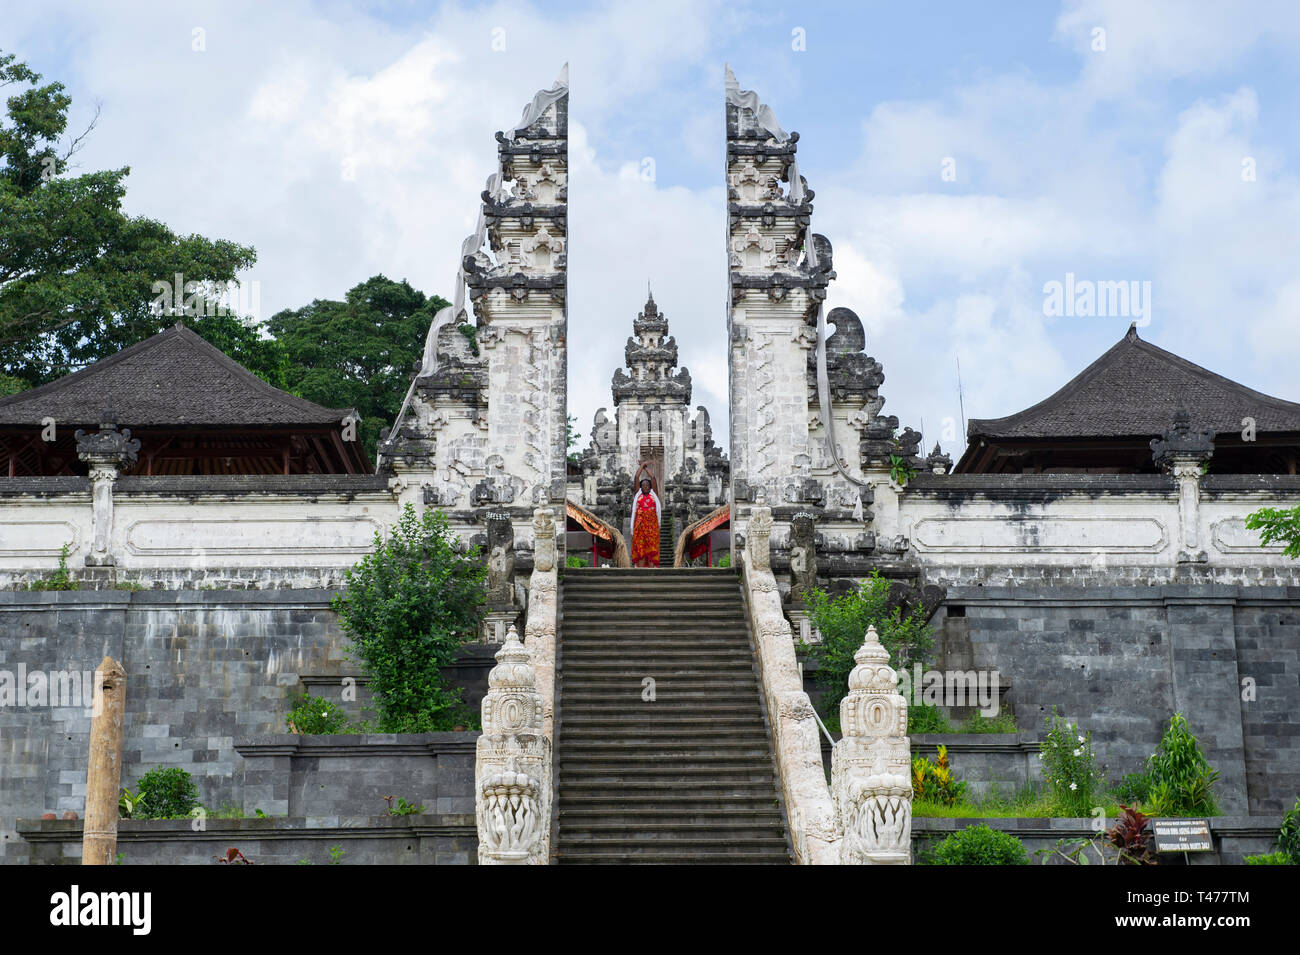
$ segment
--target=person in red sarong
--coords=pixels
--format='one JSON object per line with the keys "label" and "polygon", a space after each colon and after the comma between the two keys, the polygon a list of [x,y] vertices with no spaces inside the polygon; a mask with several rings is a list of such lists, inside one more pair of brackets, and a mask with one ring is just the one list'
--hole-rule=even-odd
{"label": "person in red sarong", "polygon": [[640,482],[640,487],[633,502],[632,564],[636,567],[659,567],[661,505],[650,478],[643,477]]}

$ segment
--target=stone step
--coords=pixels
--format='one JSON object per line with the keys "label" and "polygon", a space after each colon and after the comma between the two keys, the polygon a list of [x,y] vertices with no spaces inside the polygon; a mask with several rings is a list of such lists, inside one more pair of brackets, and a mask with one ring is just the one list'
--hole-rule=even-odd
{"label": "stone step", "polygon": [[561,652],[564,661],[585,662],[589,660],[607,661],[646,658],[677,657],[694,662],[711,659],[730,660],[752,660],[752,654],[748,645],[725,641],[717,641],[701,648],[670,641],[642,642],[625,641],[615,644],[594,638],[575,641],[566,635]]}
{"label": "stone step", "polygon": [[708,662],[692,667],[679,661],[647,658],[640,660],[620,661],[615,663],[577,662],[565,661],[561,677],[571,686],[585,684],[592,685],[615,685],[630,681],[639,688],[644,678],[651,677],[660,685],[684,686],[688,683],[699,682],[709,687],[729,683],[739,685],[741,681],[748,681],[748,685],[757,685],[751,665],[733,662]]}
{"label": "stone step", "polygon": [[746,618],[742,612],[734,608],[728,609],[692,608],[684,619],[664,612],[663,607],[656,610],[648,608],[641,612],[620,612],[613,614],[609,608],[597,606],[576,608],[567,603],[560,618],[562,624],[588,624],[605,627],[610,630],[626,632],[632,629],[674,630],[686,622],[698,629],[709,627],[715,624],[743,624]]}
{"label": "stone step", "polygon": [[641,766],[595,757],[561,761],[556,772],[566,790],[579,785],[586,787],[601,783],[622,785],[632,780],[670,783],[691,780],[706,780],[713,783],[762,782],[772,785],[774,780],[774,770],[770,763],[752,760],[748,762],[725,763],[714,757],[702,761],[665,766],[663,757]]}
{"label": "stone step", "polygon": [[760,721],[742,725],[719,727],[698,726],[685,728],[674,723],[650,723],[642,721],[619,726],[571,726],[565,728],[564,741],[574,743],[587,740],[616,740],[625,745],[630,741],[643,739],[647,741],[677,740],[693,743],[700,740],[718,739],[722,740],[751,739],[766,740],[766,728]]}
{"label": "stone step", "polygon": [[742,862],[763,861],[780,864],[789,864],[789,854],[784,834],[734,835],[718,837],[702,836],[659,840],[650,845],[643,846],[621,838],[607,836],[574,843],[562,837],[558,842],[556,855],[561,861],[669,863],[673,862],[703,864],[729,861]]}
{"label": "stone step", "polygon": [[645,832],[662,832],[669,827],[684,836],[704,832],[723,830],[734,832],[781,832],[782,818],[780,810],[775,808],[766,810],[739,810],[733,809],[691,812],[633,812],[624,813],[596,810],[562,812],[558,820],[565,828],[566,840],[605,834],[632,833],[638,830]]}
{"label": "stone step", "polygon": [[698,743],[675,739],[653,740],[636,747],[636,755],[629,755],[626,740],[603,742],[577,739],[567,735],[563,738],[566,759],[615,758],[626,760],[656,760],[666,758],[683,759],[751,757],[755,759],[770,759],[770,754],[763,744],[764,739],[702,739]]}
{"label": "stone step", "polygon": [[659,807],[666,809],[699,807],[780,808],[771,782],[731,782],[721,784],[695,779],[679,783],[657,780],[633,779],[622,783],[587,783],[557,787],[561,813],[567,807],[582,808],[612,807],[618,810]]}
{"label": "stone step", "polygon": [[569,794],[566,798],[566,807],[560,811],[561,816],[570,811],[579,813],[604,811],[673,814],[745,812],[768,812],[779,813],[778,801],[753,791],[735,790],[709,795],[701,789],[667,793],[656,789],[640,789],[621,794]]}
{"label": "stone step", "polygon": [[[684,715],[726,717],[739,708],[758,701],[756,693],[730,694],[715,704],[717,694],[701,694],[696,698],[671,694],[652,703],[642,703],[639,694],[631,700],[627,693],[590,694],[584,699],[575,699],[564,695],[560,707],[560,719],[571,719],[590,716],[632,716],[653,722],[661,715],[666,717]],[[706,699],[711,705],[704,705]]]}
{"label": "stone step", "polygon": [[566,727],[566,731],[599,734],[619,733],[630,730],[653,730],[665,732],[698,733],[714,733],[748,731],[766,734],[766,725],[758,714],[716,717],[677,712],[649,720],[640,715],[586,715],[581,723]]}
{"label": "stone step", "polygon": [[721,648],[749,648],[747,628],[738,624],[715,628],[698,628],[685,626],[671,632],[661,628],[658,632],[610,630],[605,626],[572,626],[565,628],[561,620],[560,653],[568,649],[593,649],[608,647],[613,654],[642,646],[652,649],[670,649],[697,646],[704,650],[716,645]]}
{"label": "stone step", "polygon": [[571,825],[566,831],[563,845],[577,847],[586,843],[619,840],[633,846],[656,840],[707,839],[729,840],[737,839],[749,844],[784,846],[785,840],[779,826],[740,820],[730,823],[720,820],[708,820],[694,822],[684,821],[653,821],[621,823]]}
{"label": "stone step", "polygon": [[682,646],[671,647],[635,646],[614,649],[594,643],[568,647],[567,642],[562,652],[564,666],[598,666],[606,667],[623,665],[641,660],[652,660],[662,663],[677,661],[689,666],[713,664],[732,665],[738,662],[749,664],[753,658],[747,646],[715,647],[703,649],[694,649]]}
{"label": "stone step", "polygon": [[[772,753],[739,580],[731,570],[588,570],[567,573],[562,581],[556,704],[556,860],[560,862],[702,862],[789,863],[789,851]],[[642,700],[646,676],[655,678],[655,701]]]}
{"label": "stone step", "polygon": [[565,701],[576,703],[598,703],[607,702],[642,703],[649,708],[670,702],[693,703],[707,703],[716,700],[729,703],[748,702],[758,706],[758,684],[752,675],[743,681],[738,677],[733,680],[709,680],[702,678],[695,680],[655,680],[655,696],[653,700],[642,699],[641,677],[625,677],[621,680],[581,680],[570,675],[563,681]]}

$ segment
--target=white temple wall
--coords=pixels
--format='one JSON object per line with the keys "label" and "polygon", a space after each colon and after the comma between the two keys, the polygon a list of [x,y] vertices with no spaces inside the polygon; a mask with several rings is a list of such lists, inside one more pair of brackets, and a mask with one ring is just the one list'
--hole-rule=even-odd
{"label": "white temple wall", "polygon": [[1083,583],[1117,576],[1162,581],[1178,576],[1237,583],[1283,582],[1300,584],[1300,564],[1282,556],[1281,546],[1261,547],[1258,532],[1245,529],[1246,516],[1264,506],[1280,506],[1289,499],[1286,495],[1236,492],[1201,501],[1193,524],[1200,547],[1189,555],[1178,497],[1174,490],[1145,492],[1118,489],[1055,493],[1050,501],[1034,502],[1023,499],[998,500],[976,495],[964,500],[940,499],[929,492],[943,481],[940,477],[921,493],[902,492],[895,522],[907,544],[906,556],[920,563],[928,580],[939,583],[1043,581],[1049,573],[1057,582],[1063,573]]}

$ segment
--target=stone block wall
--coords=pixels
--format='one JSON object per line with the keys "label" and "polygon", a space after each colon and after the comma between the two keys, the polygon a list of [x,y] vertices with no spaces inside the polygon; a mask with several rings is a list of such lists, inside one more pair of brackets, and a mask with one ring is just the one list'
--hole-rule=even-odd
{"label": "stone block wall", "polygon": [[[1111,780],[1141,770],[1175,711],[1184,713],[1220,777],[1217,788],[1223,813],[1277,813],[1293,804],[1298,794],[1300,679],[1297,636],[1300,625],[1300,588],[1173,584],[1142,587],[949,587],[946,604],[935,620],[942,634],[936,648],[939,669],[995,669],[1012,688],[1007,698],[1023,731],[1040,731],[1052,707],[1093,734],[1094,744]],[[1242,698],[1248,680],[1254,680],[1254,700]]]}
{"label": "stone block wall", "polygon": [[[123,785],[133,786],[141,773],[156,766],[178,766],[193,774],[206,807],[243,806],[242,775],[244,760],[235,747],[238,739],[282,732],[294,696],[304,691],[338,699],[343,676],[357,671],[344,657],[346,642],[329,607],[333,590],[209,591],[0,592],[0,672],[91,673],[106,654],[122,662],[127,678]],[[18,837],[15,823],[18,818],[38,819],[44,812],[84,811],[85,775],[90,719],[89,697],[51,700],[48,695],[37,704],[0,706],[0,862],[26,862],[28,846]],[[468,647],[459,671],[471,705],[478,704],[491,662],[489,647]],[[358,815],[374,809],[341,804],[326,812],[315,802],[309,807],[320,815]],[[346,704],[358,718],[366,699],[363,680],[357,702]]]}
{"label": "stone block wall", "polygon": [[[253,864],[292,865],[308,862],[315,865],[332,864],[330,848],[341,849],[340,865],[472,865],[477,863],[477,835],[473,814],[423,814],[410,816],[208,820],[206,829],[196,832],[187,820],[124,821],[119,828],[117,848],[122,865],[211,865],[231,847],[238,848]],[[19,823],[19,832],[29,846],[32,864],[81,864],[82,822],[57,820]]]}
{"label": "stone block wall", "polygon": [[259,810],[271,816],[325,818],[387,813],[386,796],[401,797],[431,813],[474,814],[475,743],[480,732],[412,734],[304,735],[276,734],[237,740],[235,750],[242,758],[242,811],[252,817]]}

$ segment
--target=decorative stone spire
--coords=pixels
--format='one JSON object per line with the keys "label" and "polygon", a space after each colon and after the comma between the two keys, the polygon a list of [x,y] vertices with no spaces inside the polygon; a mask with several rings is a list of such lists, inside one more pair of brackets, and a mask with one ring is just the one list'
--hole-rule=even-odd
{"label": "decorative stone spire", "polygon": [[99,430],[92,434],[79,429],[74,433],[78,458],[88,465],[92,488],[93,524],[90,550],[85,559],[86,566],[111,566],[116,562],[110,552],[113,524],[113,488],[120,472],[136,463],[141,442],[132,438],[129,429],[118,430],[116,416],[106,408],[100,416]]}
{"label": "decorative stone spire", "polygon": [[615,371],[612,386],[613,398],[616,405],[626,398],[656,399],[669,399],[686,403],[691,399],[691,378],[688,370],[683,368],[674,375],[678,358],[677,342],[668,334],[668,322],[658,308],[648,287],[648,296],[642,311],[635,318],[633,328],[634,336],[628,338],[625,350],[625,362],[631,372],[630,376],[621,369]]}
{"label": "decorative stone spire", "polygon": [[111,410],[106,409],[100,414],[99,432],[89,433],[79,429],[74,434],[78,457],[93,469],[112,469],[115,473],[130,467],[136,463],[141,443],[138,439],[132,439],[130,429],[118,430],[116,417]]}
{"label": "decorative stone spire", "polygon": [[944,453],[937,441],[933,450],[925,459],[926,467],[934,473],[939,475],[946,474],[951,470],[953,463],[951,456]]}
{"label": "decorative stone spire", "polygon": [[842,738],[835,746],[832,765],[832,789],[839,824],[842,828],[841,864],[905,864],[910,861],[911,791],[910,774],[910,742],[907,736],[907,702],[897,689],[898,679],[874,626],[869,626],[863,644],[854,657],[856,665],[849,677],[849,692],[841,703]]}
{"label": "decorative stone spire", "polygon": [[550,742],[544,734],[544,707],[530,655],[512,624],[488,678],[489,689],[482,702],[482,733],[476,745],[476,809],[480,864],[546,864],[551,799],[550,786]]}
{"label": "decorative stone spire", "polygon": [[1179,400],[1172,427],[1150,443],[1155,463],[1172,474],[1178,483],[1181,545],[1176,557],[1180,563],[1203,563],[1208,561],[1208,554],[1200,545],[1200,516],[1199,512],[1200,480],[1203,469],[1211,459],[1214,448],[1214,431],[1192,431],[1189,412]]}
{"label": "decorative stone spire", "polygon": [[1193,465],[1198,466],[1209,461],[1214,451],[1214,431],[1194,432],[1191,427],[1190,416],[1181,399],[1177,406],[1172,427],[1164,432],[1160,438],[1151,441],[1153,456],[1156,464],[1172,472],[1179,465]]}

